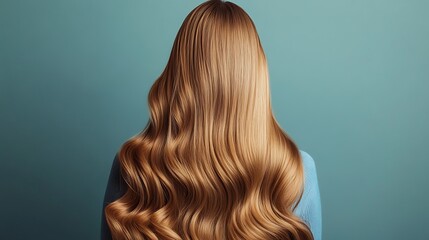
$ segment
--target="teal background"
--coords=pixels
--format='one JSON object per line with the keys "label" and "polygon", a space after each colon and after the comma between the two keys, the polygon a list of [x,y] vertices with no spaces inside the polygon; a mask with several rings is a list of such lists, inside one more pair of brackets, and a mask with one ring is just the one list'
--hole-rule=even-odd
{"label": "teal background", "polygon": [[[428,138],[429,104],[429,2],[416,0],[400,1],[396,0],[258,1],[233,1],[244,8],[255,22],[268,58],[274,115],[303,151],[310,153],[316,162],[321,193],[324,240],[398,239],[429,239]],[[165,66],[175,36],[185,16],[202,1],[170,1],[22,0],[0,0],[0,111],[1,148],[0,154],[1,220],[0,224],[2,239],[99,239],[102,199],[114,154],[123,142],[141,130],[148,119],[147,94],[150,87]]]}

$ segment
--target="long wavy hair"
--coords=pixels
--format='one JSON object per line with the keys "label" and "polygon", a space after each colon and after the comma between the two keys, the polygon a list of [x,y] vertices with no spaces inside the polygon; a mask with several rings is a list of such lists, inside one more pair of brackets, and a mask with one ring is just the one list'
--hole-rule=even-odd
{"label": "long wavy hair", "polygon": [[126,183],[127,189],[123,196],[106,206],[104,210],[113,239],[158,239],[177,240],[186,239],[219,240],[223,239],[304,240],[313,239],[312,233],[304,221],[293,213],[303,194],[304,173],[302,160],[298,147],[281,128],[272,113],[270,97],[267,61],[254,24],[246,12],[234,3],[217,0],[210,0],[201,4],[191,11],[185,19],[176,36],[167,65],[150,89],[148,97],[150,118],[143,131],[129,139],[122,145],[118,153],[122,178]]}

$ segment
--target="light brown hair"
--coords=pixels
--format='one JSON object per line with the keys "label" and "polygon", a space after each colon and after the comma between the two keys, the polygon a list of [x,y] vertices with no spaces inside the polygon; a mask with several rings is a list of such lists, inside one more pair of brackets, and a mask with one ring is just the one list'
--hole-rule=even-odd
{"label": "light brown hair", "polygon": [[310,229],[293,211],[302,197],[304,179],[301,155],[295,143],[279,125],[272,113],[267,62],[255,25],[246,12],[234,3],[217,0],[210,0],[201,4],[190,12],[177,33],[167,65],[150,90],[148,98],[150,117],[145,129],[122,144],[118,155],[121,169],[121,176],[127,184],[127,192],[105,208],[106,219],[114,239],[200,239],[204,240],[217,239],[263,239],[302,240],[313,239]]}

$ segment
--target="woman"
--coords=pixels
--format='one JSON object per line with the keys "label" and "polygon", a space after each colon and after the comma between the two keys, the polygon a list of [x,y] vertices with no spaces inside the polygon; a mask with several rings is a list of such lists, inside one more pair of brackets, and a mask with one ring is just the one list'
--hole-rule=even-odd
{"label": "woman", "polygon": [[267,61],[254,24],[246,12],[234,3],[217,0],[210,0],[198,6],[187,16],[177,34],[167,65],[150,90],[148,98],[150,110],[150,118],[144,130],[124,143],[115,156],[104,198],[102,217],[102,239],[244,239],[248,240],[291,239],[321,239],[321,206],[315,164],[310,155],[299,149],[293,141],[281,128],[272,113],[270,97]]}

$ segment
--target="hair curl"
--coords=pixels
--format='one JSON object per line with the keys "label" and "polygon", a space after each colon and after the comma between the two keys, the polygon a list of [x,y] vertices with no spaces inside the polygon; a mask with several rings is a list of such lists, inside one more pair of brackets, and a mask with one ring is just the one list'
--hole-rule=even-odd
{"label": "hair curl", "polygon": [[126,141],[119,150],[121,176],[128,186],[125,194],[104,208],[106,217],[113,239],[166,239],[170,240],[193,239],[261,239],[304,240],[313,239],[312,233],[304,221],[293,213],[302,196],[304,179],[301,156],[297,146],[281,128],[272,113],[269,86],[269,77],[266,58],[254,23],[244,10],[233,3],[216,0],[210,0],[201,4],[191,11],[182,24],[175,39],[167,65],[150,90],[148,97],[150,118],[144,130]]}

